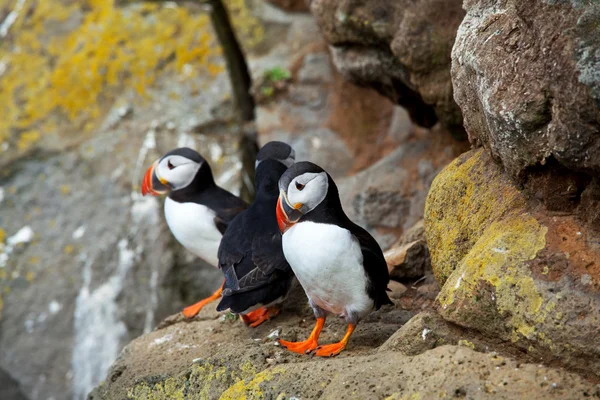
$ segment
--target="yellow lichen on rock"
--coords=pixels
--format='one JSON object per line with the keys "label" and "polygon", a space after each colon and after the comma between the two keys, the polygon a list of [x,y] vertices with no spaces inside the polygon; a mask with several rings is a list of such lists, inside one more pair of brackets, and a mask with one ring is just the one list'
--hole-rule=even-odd
{"label": "yellow lichen on rock", "polygon": [[[113,0],[88,0],[84,1],[27,2],[11,29],[10,34],[0,50],[0,104],[0,119],[4,122],[0,128],[0,143],[7,142],[23,151],[39,140],[45,133],[57,130],[57,126],[66,122],[73,125],[73,132],[94,126],[91,122],[100,116],[123,88],[132,87],[143,95],[161,73],[171,69],[184,79],[200,72],[215,73],[221,72],[212,56],[220,55],[220,49],[213,38],[208,16],[197,10],[193,12],[185,7],[173,7],[154,4],[138,4],[120,8],[115,5]],[[60,29],[60,24],[68,24],[70,29]]]}
{"label": "yellow lichen on rock", "polygon": [[257,374],[248,382],[244,380],[239,381],[228,389],[220,396],[220,400],[243,400],[265,399],[261,387],[261,385],[273,379],[276,375],[285,372],[284,368],[279,366],[263,371]]}
{"label": "yellow lichen on rock", "polygon": [[444,170],[435,180],[428,198],[425,221],[434,272],[443,286],[438,298],[443,314],[457,322],[469,325],[467,321],[475,315],[479,318],[490,318],[489,325],[493,326],[499,322],[511,330],[510,338],[516,342],[520,337],[533,338],[537,324],[544,322],[548,312],[542,307],[544,300],[531,275],[527,262],[533,260],[546,245],[547,227],[543,226],[525,210],[525,198],[503,175],[501,169],[489,164],[491,160],[483,150],[466,153]]}
{"label": "yellow lichen on rock", "polygon": [[461,156],[445,168],[432,183],[425,207],[427,240],[431,254],[436,279],[442,285],[492,222],[500,219],[509,211],[523,205],[525,200],[517,190],[505,184],[500,170],[486,168],[491,160],[486,157],[483,148]]}

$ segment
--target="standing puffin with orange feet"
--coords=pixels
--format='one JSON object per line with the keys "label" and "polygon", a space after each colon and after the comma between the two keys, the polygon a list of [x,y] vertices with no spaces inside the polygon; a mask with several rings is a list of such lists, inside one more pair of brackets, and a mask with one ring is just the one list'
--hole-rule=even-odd
{"label": "standing puffin with orange feet", "polygon": [[234,313],[240,314],[243,321],[253,327],[279,314],[279,305],[287,295],[293,280],[293,273],[283,253],[281,241],[282,237],[278,227],[276,215],[276,208],[279,192],[278,185],[279,179],[289,166],[293,164],[295,158],[293,148],[282,142],[269,142],[259,152],[257,156],[255,178],[256,198],[247,210],[241,213],[232,221],[224,235],[219,250],[219,264],[225,276],[222,298],[217,308],[218,311],[229,310]]}
{"label": "standing puffin with orange feet", "polygon": [[[278,341],[281,345],[290,351],[328,357],[337,355],[345,348],[358,322],[373,310],[387,304],[393,304],[386,293],[389,277],[387,266],[381,249],[373,237],[364,229],[352,222],[343,211],[337,187],[331,177],[321,167],[309,162],[300,162],[289,168],[282,176],[279,182],[280,194],[276,211],[279,228],[283,234],[282,243],[285,256],[296,276],[306,293],[317,320],[314,328],[308,339],[302,342]],[[318,345],[318,339],[328,313],[344,316],[348,324],[346,334],[339,343]]]}
{"label": "standing puffin with orange feet", "polygon": [[[218,268],[218,248],[226,228],[233,218],[248,207],[247,203],[215,184],[209,163],[199,154],[190,148],[177,148],[167,153],[148,168],[142,183],[142,195],[150,194],[156,196],[168,193],[164,206],[164,211],[168,226],[175,237],[187,250]],[[221,297],[222,286],[210,296],[193,305],[186,307],[182,312],[186,318],[191,318],[198,314],[204,306]]]}

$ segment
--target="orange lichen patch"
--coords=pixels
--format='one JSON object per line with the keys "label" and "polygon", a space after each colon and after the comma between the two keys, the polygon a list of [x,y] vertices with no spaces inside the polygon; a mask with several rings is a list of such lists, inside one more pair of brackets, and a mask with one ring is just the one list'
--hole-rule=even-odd
{"label": "orange lichen patch", "polygon": [[[59,1],[51,2],[38,0],[25,3],[0,50],[0,118],[4,123],[0,127],[0,143],[10,140],[22,151],[27,149],[46,133],[55,131],[66,122],[81,130],[90,129],[96,125],[92,123],[107,109],[101,105],[111,103],[124,86],[134,88],[143,96],[162,71],[172,70],[186,78],[205,70],[209,73],[219,73],[213,58],[221,53],[210,31],[208,16],[200,12],[194,12],[184,7],[168,7],[155,4],[138,4],[123,8],[116,7],[113,0]],[[12,9],[15,2],[5,2],[8,9]],[[57,28],[64,24],[69,28]]]}
{"label": "orange lichen patch", "polygon": [[580,281],[586,274],[588,277],[583,280],[590,286],[600,289],[600,252],[593,246],[589,246],[589,240],[594,235],[572,216],[547,216],[544,212],[536,213],[536,218],[548,227],[548,241],[547,246],[532,265],[532,271],[537,274],[543,279],[550,281],[556,281],[562,278],[565,274],[569,274],[575,281]]}

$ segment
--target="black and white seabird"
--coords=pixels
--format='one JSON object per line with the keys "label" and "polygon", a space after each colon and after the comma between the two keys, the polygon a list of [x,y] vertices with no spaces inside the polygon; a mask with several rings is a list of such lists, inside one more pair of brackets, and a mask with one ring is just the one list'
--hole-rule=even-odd
{"label": "black and white seabird", "polygon": [[[393,304],[386,293],[389,277],[387,266],[380,246],[366,230],[352,222],[343,211],[337,187],[331,177],[321,167],[309,162],[299,162],[288,169],[281,177],[279,183],[280,194],[277,205],[277,218],[280,230],[283,234],[282,243],[285,256],[296,276],[306,293],[317,320],[315,327],[307,340],[303,342],[291,342],[280,340],[280,344],[292,352],[301,353],[313,353],[318,356],[335,356],[344,349],[358,322],[373,310],[387,304]],[[328,313],[344,316],[348,324],[347,332],[339,343],[318,346],[318,339]]]}
{"label": "black and white seabird", "polygon": [[[148,168],[142,183],[142,194],[158,195],[168,193],[164,206],[166,221],[172,233],[181,245],[191,252],[212,265],[218,268],[218,248],[226,228],[236,215],[248,207],[247,203],[215,184],[209,163],[199,154],[190,148],[177,148],[167,153]],[[186,308],[182,312],[185,317],[191,318],[198,314],[205,305],[219,298],[222,290],[222,286],[208,298]]]}
{"label": "black and white seabird", "polygon": [[224,235],[219,250],[219,264],[225,276],[222,298],[217,308],[218,311],[229,310],[234,313],[241,314],[243,321],[253,327],[280,313],[278,305],[286,296],[293,281],[293,273],[284,256],[281,243],[282,238],[276,218],[276,206],[279,193],[278,184],[279,178],[294,161],[294,153],[290,146],[281,142],[270,142],[261,149],[257,156],[255,180],[256,190],[256,198],[249,208],[234,218]]}

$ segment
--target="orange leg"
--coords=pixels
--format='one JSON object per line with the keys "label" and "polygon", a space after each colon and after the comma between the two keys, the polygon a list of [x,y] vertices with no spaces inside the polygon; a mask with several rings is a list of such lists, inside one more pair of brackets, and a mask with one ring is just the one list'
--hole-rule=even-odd
{"label": "orange leg", "polygon": [[264,322],[276,316],[280,313],[280,309],[277,307],[263,307],[244,315],[240,315],[243,322],[253,328],[258,326]]}
{"label": "orange leg", "polygon": [[220,298],[222,293],[223,286],[225,283],[224,281],[220,288],[210,296],[208,298],[204,299],[199,302],[187,307],[182,310],[182,314],[187,318],[192,318],[198,314],[204,306]]}
{"label": "orange leg", "polygon": [[349,323],[346,333],[340,342],[326,345],[318,346],[314,355],[318,356],[327,357],[332,357],[339,354],[346,346],[355,328],[355,325]]}
{"label": "orange leg", "polygon": [[308,354],[318,347],[318,339],[319,337],[325,322],[325,317],[320,317],[322,318],[317,318],[315,326],[308,339],[302,342],[291,342],[287,341],[279,340],[279,344],[288,350],[295,353],[302,354]]}

